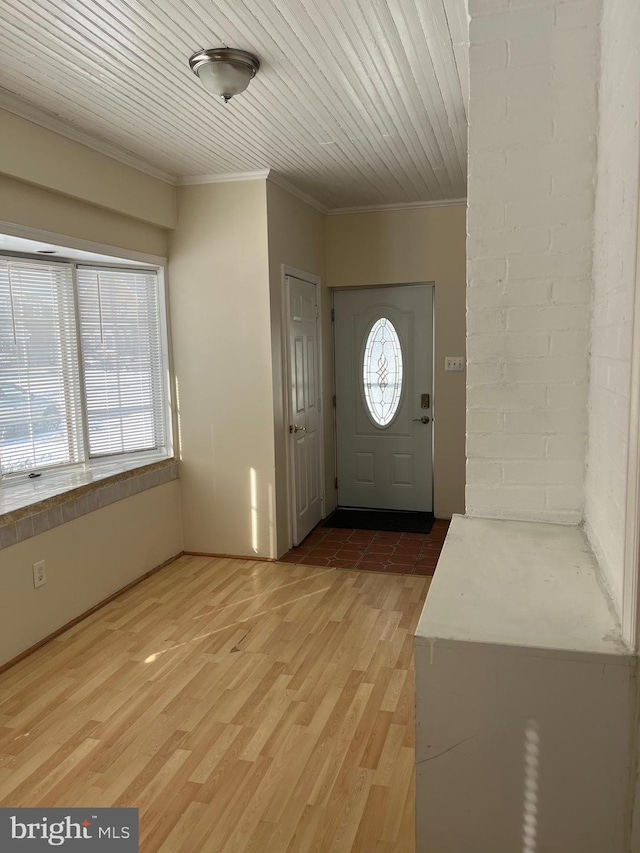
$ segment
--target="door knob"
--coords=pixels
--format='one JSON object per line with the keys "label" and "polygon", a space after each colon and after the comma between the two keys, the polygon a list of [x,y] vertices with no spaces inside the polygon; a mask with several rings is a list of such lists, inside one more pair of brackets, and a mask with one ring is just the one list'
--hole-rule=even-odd
{"label": "door knob", "polygon": [[306,427],[295,424],[292,428],[290,425],[290,432],[292,432],[296,433],[300,431],[302,431],[306,432]]}
{"label": "door knob", "polygon": [[416,422],[420,422],[424,424],[429,424],[430,420],[428,416],[423,416],[420,418],[414,418],[413,421]]}

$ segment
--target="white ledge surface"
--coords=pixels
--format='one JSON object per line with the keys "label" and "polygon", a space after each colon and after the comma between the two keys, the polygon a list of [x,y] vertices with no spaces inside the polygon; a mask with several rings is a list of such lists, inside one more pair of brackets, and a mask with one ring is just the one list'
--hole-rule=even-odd
{"label": "white ledge surface", "polygon": [[43,471],[39,477],[29,479],[27,475],[16,475],[7,477],[0,488],[0,520],[7,514],[26,507],[35,506],[40,502],[67,493],[82,486],[98,483],[107,478],[172,458],[165,453],[142,453],[136,456],[116,457],[58,469],[53,468]]}
{"label": "white ledge surface", "polygon": [[600,571],[583,532],[577,527],[454,516],[416,632],[416,644],[427,644],[438,640],[501,645],[557,652],[600,655],[617,658],[619,663],[632,663],[634,657],[622,640],[619,621],[600,578]]}

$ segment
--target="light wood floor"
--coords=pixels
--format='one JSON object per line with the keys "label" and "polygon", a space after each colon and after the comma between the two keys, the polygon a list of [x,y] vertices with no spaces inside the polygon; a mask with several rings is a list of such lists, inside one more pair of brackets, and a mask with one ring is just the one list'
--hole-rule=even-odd
{"label": "light wood floor", "polygon": [[0,806],[135,806],[140,808],[141,851],[169,853],[280,853],[359,851],[366,853],[411,853],[414,849],[413,633],[430,578],[184,556],[0,676]]}

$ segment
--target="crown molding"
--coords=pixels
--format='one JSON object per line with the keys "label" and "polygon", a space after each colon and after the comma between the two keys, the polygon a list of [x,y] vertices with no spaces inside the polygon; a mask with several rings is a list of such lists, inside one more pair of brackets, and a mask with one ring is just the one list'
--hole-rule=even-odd
{"label": "crown molding", "polygon": [[236,182],[240,181],[265,180],[270,176],[270,169],[263,169],[263,170],[232,173],[211,174],[187,176],[178,179],[177,184],[182,186]]}
{"label": "crown molding", "polygon": [[312,196],[301,190],[275,171],[271,170],[268,176],[269,180],[318,211],[326,215],[330,213],[330,209]]}
{"label": "crown molding", "polygon": [[58,134],[152,177],[174,186],[182,186],[256,180],[269,180],[321,213],[329,216],[385,211],[422,209],[466,205],[466,198],[448,199],[429,201],[334,208],[330,208],[296,186],[273,169],[268,168],[254,171],[186,176],[179,178],[153,166],[145,160],[116,145],[102,140],[73,126],[56,116],[33,106],[7,90],[0,88],[0,107],[33,123]]}
{"label": "crown molding", "polygon": [[298,188],[272,169],[233,173],[186,176],[178,180],[178,185],[183,186],[257,180],[269,180],[291,194],[325,215],[329,212],[329,208],[324,205],[316,199]]}
{"label": "crown molding", "polygon": [[118,146],[99,139],[92,135],[78,129],[52,114],[35,107],[19,98],[12,93],[0,88],[0,108],[64,137],[69,139],[130,167],[171,185],[176,185],[177,181],[176,177],[153,166],[145,160],[130,153]]}
{"label": "crown molding", "polygon": [[362,206],[346,208],[335,208],[328,211],[329,216],[363,213],[389,211],[410,210],[434,208],[466,205],[468,200],[464,198],[435,200],[418,202],[402,203]]}

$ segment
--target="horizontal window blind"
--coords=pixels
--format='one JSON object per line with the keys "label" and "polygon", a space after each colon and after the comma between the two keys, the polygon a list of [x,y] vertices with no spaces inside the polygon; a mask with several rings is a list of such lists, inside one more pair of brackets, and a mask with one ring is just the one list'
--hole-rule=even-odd
{"label": "horizontal window blind", "polygon": [[72,272],[70,265],[0,258],[0,470],[5,474],[79,462],[83,459],[82,418]]}
{"label": "horizontal window blind", "polygon": [[165,423],[162,356],[157,275],[156,271],[77,267],[77,282],[89,453],[93,457],[156,449],[165,446]]}

